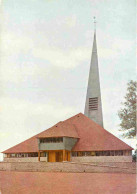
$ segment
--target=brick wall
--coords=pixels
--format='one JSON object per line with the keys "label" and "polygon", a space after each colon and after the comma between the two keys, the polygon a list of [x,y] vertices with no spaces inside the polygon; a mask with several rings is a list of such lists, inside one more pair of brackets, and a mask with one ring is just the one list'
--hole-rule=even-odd
{"label": "brick wall", "polygon": [[86,157],[82,156],[80,157],[71,157],[71,161],[74,162],[132,162],[132,156],[84,156]]}

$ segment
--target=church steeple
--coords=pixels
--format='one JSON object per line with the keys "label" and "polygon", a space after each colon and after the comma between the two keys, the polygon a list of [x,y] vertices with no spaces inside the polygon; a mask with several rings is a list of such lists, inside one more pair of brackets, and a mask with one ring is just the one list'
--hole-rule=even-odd
{"label": "church steeple", "polygon": [[84,114],[92,120],[94,121],[103,127],[103,123],[102,106],[101,100],[100,83],[99,77],[98,60],[97,50],[96,37],[96,29],[94,32],[94,38],[93,42],[92,55],[91,59],[90,68],[88,84],[86,100],[85,106],[85,110]]}

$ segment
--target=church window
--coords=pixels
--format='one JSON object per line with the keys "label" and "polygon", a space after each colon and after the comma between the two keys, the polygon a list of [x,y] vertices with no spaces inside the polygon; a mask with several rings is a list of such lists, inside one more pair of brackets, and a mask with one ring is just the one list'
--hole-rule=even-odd
{"label": "church window", "polygon": [[86,156],[86,153],[88,153],[83,151],[82,154],[82,156]]}
{"label": "church window", "polygon": [[102,151],[99,152],[101,157],[102,155],[103,157],[103,152]]}
{"label": "church window", "polygon": [[46,152],[41,152],[40,155],[40,157],[46,157],[47,156]]}
{"label": "church window", "polygon": [[124,153],[124,155],[129,156],[127,155],[131,155],[131,151],[125,150]]}
{"label": "church window", "polygon": [[118,151],[118,155],[123,155],[123,151]]}
{"label": "church window", "polygon": [[114,156],[115,155],[114,151],[110,151],[110,156]]}
{"label": "church window", "polygon": [[81,156],[79,157],[83,156],[85,157],[88,156],[118,156],[127,155],[131,155],[131,152],[126,150],[126,151],[121,150],[117,150],[115,151],[86,151],[72,152],[72,156],[74,157]]}
{"label": "church window", "polygon": [[19,153],[15,154],[10,154],[10,157],[15,157],[19,158],[28,157],[38,157],[38,153]]}
{"label": "church window", "polygon": [[75,157],[77,156],[77,152],[72,152],[72,156]]}
{"label": "church window", "polygon": [[92,151],[91,154],[91,156],[95,156],[96,155],[94,151]]}
{"label": "church window", "polygon": [[78,152],[78,156],[82,156],[82,152]]}
{"label": "church window", "polygon": [[58,143],[63,142],[63,137],[52,137],[50,138],[44,138],[40,139],[40,143]]}
{"label": "church window", "polygon": [[97,110],[98,108],[98,97],[93,97],[95,98],[89,98],[89,110]]}
{"label": "church window", "polygon": [[88,152],[87,150],[86,155],[87,156],[91,156],[91,152]]}
{"label": "church window", "polygon": [[10,154],[10,157],[15,157],[15,154]]}
{"label": "church window", "polygon": [[124,150],[123,153],[123,155],[126,155],[126,150]]}
{"label": "church window", "polygon": [[115,156],[118,156],[118,151],[115,151]]}

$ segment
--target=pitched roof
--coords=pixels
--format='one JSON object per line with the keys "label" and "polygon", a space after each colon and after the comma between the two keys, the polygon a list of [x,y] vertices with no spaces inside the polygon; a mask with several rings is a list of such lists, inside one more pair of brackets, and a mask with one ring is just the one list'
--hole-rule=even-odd
{"label": "pitched roof", "polygon": [[38,152],[38,142],[36,136],[38,135],[34,136],[28,139],[27,140],[20,143],[2,152],[3,153],[27,153]]}
{"label": "pitched roof", "polygon": [[64,122],[60,122],[58,123],[52,127],[32,137],[28,139],[27,140],[20,143],[2,152],[3,153],[25,153],[38,152],[38,142],[37,138],[43,137],[68,137],[79,138],[79,137],[76,130],[75,126],[73,124],[69,124]]}
{"label": "pitched roof", "polygon": [[32,152],[38,152],[38,145],[37,138],[42,137],[50,137],[57,136],[55,137],[63,136],[79,138],[72,151],[93,151],[114,150],[132,150],[133,148],[128,145],[107,131],[99,125],[81,113],[78,114],[62,122],[57,123],[57,124],[50,128],[42,132],[23,142],[3,152],[4,153],[18,153],[25,152],[23,153]]}
{"label": "pitched roof", "polygon": [[76,128],[73,124],[64,122],[60,122],[58,123],[52,127],[39,134],[37,137],[39,138],[42,137],[40,138],[51,137],[68,137],[79,138],[78,134],[77,133]]}
{"label": "pitched roof", "polygon": [[76,115],[75,116],[68,119],[65,122],[74,124],[76,126],[79,137],[79,139],[77,143],[73,148],[73,151],[94,151],[113,150],[130,150],[134,149],[119,139],[96,123],[81,113],[80,113]]}

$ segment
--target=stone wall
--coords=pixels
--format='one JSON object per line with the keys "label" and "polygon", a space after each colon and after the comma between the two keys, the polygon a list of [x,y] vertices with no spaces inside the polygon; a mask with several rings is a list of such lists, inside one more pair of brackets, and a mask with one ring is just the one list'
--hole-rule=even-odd
{"label": "stone wall", "polygon": [[[113,166],[121,168],[134,168],[135,170],[136,166],[136,162],[104,162],[106,163],[100,162],[94,162],[90,163],[86,163],[89,164],[103,166],[101,165],[105,166],[103,165],[108,166]],[[83,164],[85,164],[84,162]]]}
{"label": "stone wall", "polygon": [[0,171],[5,170],[6,171],[10,171],[11,169],[11,163],[7,162],[9,163],[5,162],[0,162]]}
{"label": "stone wall", "polygon": [[43,161],[47,162],[47,157],[40,157],[40,161],[42,161],[45,162]]}
{"label": "stone wall", "polygon": [[71,161],[74,162],[132,162],[132,156],[85,156],[85,157],[83,156],[81,157],[71,157]]}
{"label": "stone wall", "polygon": [[[38,157],[25,157],[23,158],[4,158],[4,162],[38,162]],[[47,163],[47,157],[40,157],[40,161],[46,161]]]}
{"label": "stone wall", "polygon": [[109,165],[101,164],[86,164],[67,162],[58,162],[54,163],[48,162],[50,163],[44,162],[10,162],[12,163],[8,162],[6,163],[4,162],[0,162],[0,171],[27,171],[37,172],[35,171],[44,172],[71,172],[75,173],[84,172],[88,172],[93,173],[91,172],[109,173],[135,173],[135,169],[131,162],[128,167],[118,167],[116,164],[115,166],[110,164]]}
{"label": "stone wall", "polygon": [[[85,157],[83,156],[81,157],[71,157],[71,161],[74,162],[80,162],[84,163],[82,162],[90,163],[103,162],[101,163],[108,162],[132,162],[132,156],[85,156]],[[23,158],[4,158],[4,162],[38,162],[38,157],[25,157]],[[47,163],[47,157],[40,157],[40,161],[46,161]]]}

